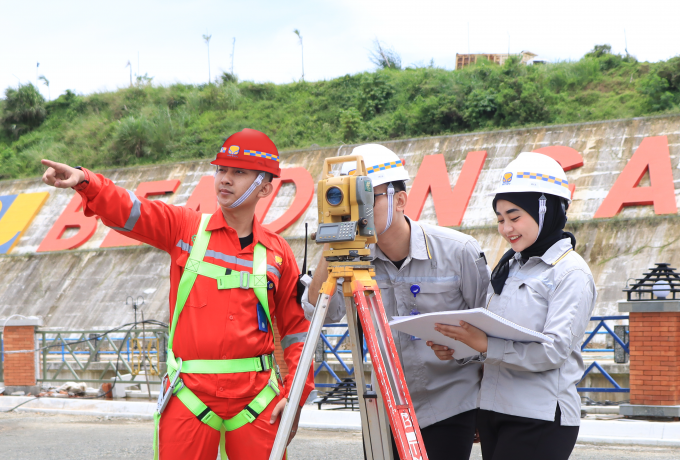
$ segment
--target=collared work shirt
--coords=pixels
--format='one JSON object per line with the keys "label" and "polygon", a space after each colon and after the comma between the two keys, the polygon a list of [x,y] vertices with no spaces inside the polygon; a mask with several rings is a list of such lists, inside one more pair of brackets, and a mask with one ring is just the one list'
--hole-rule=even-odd
{"label": "collared work shirt", "polygon": [[583,377],[584,368],[580,346],[597,297],[594,280],[587,264],[572,248],[569,238],[556,242],[542,257],[532,257],[523,265],[516,259],[511,260],[510,272],[501,294],[496,296],[490,286],[488,309],[493,312],[517,324],[553,337],[554,343],[523,343],[489,337],[486,359],[481,358],[484,363],[484,372],[480,394],[480,408],[506,414],[550,421],[554,420],[557,403],[561,406],[561,425],[576,426],[580,424],[580,399],[575,386]]}
{"label": "collared work shirt", "polygon": [[[173,350],[176,357],[185,360],[223,360],[254,357],[273,353],[274,345],[271,331],[265,332],[258,330],[257,299],[252,289],[231,289],[217,290],[217,280],[198,275],[179,318],[175,332]],[[179,283],[200,222],[201,213],[186,208],[140,198],[101,175],[83,169],[90,184],[76,188],[83,199],[83,209],[86,216],[99,215],[104,224],[131,238],[149,244],[170,254],[170,319],[174,311]],[[226,223],[222,212],[219,208],[211,217],[206,229],[212,231],[204,261],[227,268],[252,273],[254,245],[259,242],[267,248],[267,269],[269,309],[282,338],[285,359],[290,373],[285,379],[282,394],[287,395],[297,366],[309,326],[302,309],[296,298],[298,267],[290,246],[279,236],[263,228],[257,220],[253,219],[253,243],[242,250],[236,231]],[[270,379],[270,371],[227,374],[182,374],[183,381],[191,389],[226,398],[242,398],[257,395]],[[314,386],[311,368],[301,400],[305,401]]]}
{"label": "collared work shirt", "polygon": [[[377,282],[380,289],[388,320],[395,316],[408,316],[414,310],[420,313],[459,310],[484,307],[489,279],[489,271],[481,249],[474,238],[454,230],[425,224],[409,219],[411,230],[409,254],[399,270],[376,245],[372,247]],[[480,382],[480,365],[461,365],[454,360],[446,361],[439,360],[424,340],[412,340],[410,335],[392,330],[393,334],[419,424],[422,428],[466,411],[475,409]],[[328,322],[338,322],[345,313],[345,309],[341,285],[329,305]],[[414,297],[410,288],[417,284],[421,291]]]}

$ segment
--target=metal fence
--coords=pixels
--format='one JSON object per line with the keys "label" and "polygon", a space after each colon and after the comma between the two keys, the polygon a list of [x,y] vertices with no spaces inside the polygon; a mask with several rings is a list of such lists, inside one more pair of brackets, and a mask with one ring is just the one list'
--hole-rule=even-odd
{"label": "metal fence", "polygon": [[[165,328],[139,328],[124,332],[104,333],[95,330],[77,331],[51,331],[37,330],[37,348],[41,349],[39,355],[41,370],[39,381],[46,382],[70,382],[103,383],[115,377],[122,379],[121,371],[126,371],[130,376],[125,378],[126,382],[147,382],[151,384],[160,384],[160,380],[165,370],[166,353],[168,334]],[[64,371],[68,374],[68,378],[59,377]],[[85,372],[90,372],[90,378],[86,378]]]}
{"label": "metal fence", "polygon": [[[621,338],[605,321],[629,320],[629,316],[621,316],[595,316],[591,317],[591,321],[597,321],[597,326],[591,331],[586,332],[587,335],[581,347],[582,353],[611,353],[616,356],[618,350],[620,355],[629,356],[629,343]],[[582,380],[595,368],[613,385],[613,388],[605,387],[576,387],[579,392],[629,393],[631,388],[622,388],[597,361],[593,361],[584,372]],[[611,337],[614,345],[613,348],[586,348],[598,333]],[[626,358],[623,362],[628,362]]]}
{"label": "metal fence", "polygon": [[[329,361],[325,358],[329,354],[335,357],[338,362],[349,376],[354,375],[354,365],[350,368],[341,355],[348,355],[351,361],[351,350],[342,348],[349,335],[348,325],[345,323],[331,324],[323,326],[326,328],[344,328],[343,332],[339,334],[327,334],[322,332],[320,336],[321,340],[317,348],[320,352],[315,360],[318,364],[314,371],[315,378],[323,368],[332,376],[336,383],[318,383],[314,385],[317,387],[334,387],[343,383],[343,379],[339,377],[331,367]],[[363,350],[364,362],[370,362],[365,341],[363,341]]]}
{"label": "metal fence", "polygon": [[[41,382],[64,382],[71,381],[93,383],[103,383],[115,376],[122,379],[121,370],[129,374],[125,381],[147,382],[142,365],[143,354],[149,357],[146,368],[150,384],[159,384],[165,368],[168,333],[164,328],[133,329],[128,332],[103,333],[95,330],[77,331],[50,331],[38,330],[36,348],[40,348]],[[349,378],[354,375],[351,351],[346,345],[349,335],[346,323],[325,325],[327,329],[342,329],[331,334],[321,333],[314,373],[315,378],[324,368],[337,383],[316,383],[317,387],[335,387],[347,378],[338,376],[331,366],[334,357]],[[581,348],[583,353],[616,353],[629,354],[628,340],[622,340],[606,322],[628,320],[628,316],[593,316],[590,321],[598,321],[593,331],[588,331]],[[593,387],[578,387],[578,392],[629,392],[630,388],[624,388],[609,375],[599,362],[595,361],[585,370],[582,380],[595,368],[612,384],[613,388]],[[611,336],[614,348],[587,348],[597,335]],[[3,381],[4,354],[0,352],[0,381]],[[364,362],[371,362],[364,340]],[[86,378],[83,374],[88,371],[95,374],[96,378]],[[4,350],[4,342],[0,331],[0,350]],[[64,370],[69,378],[58,377]]]}

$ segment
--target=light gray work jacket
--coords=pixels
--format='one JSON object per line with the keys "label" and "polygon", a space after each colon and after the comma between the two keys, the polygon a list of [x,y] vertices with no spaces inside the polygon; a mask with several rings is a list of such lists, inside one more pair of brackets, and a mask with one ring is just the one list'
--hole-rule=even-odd
{"label": "light gray work jacket", "polygon": [[555,339],[553,344],[523,343],[489,337],[486,358],[482,355],[471,361],[481,360],[485,364],[479,399],[479,408],[506,414],[550,421],[555,419],[556,404],[560,405],[562,426],[576,426],[580,424],[580,399],[575,386],[583,377],[584,367],[580,346],[597,297],[593,276],[583,258],[573,250],[569,238],[557,242],[540,257],[532,257],[522,265],[518,259],[511,260],[510,271],[501,295],[495,295],[490,285],[488,309],[493,312],[517,324],[545,334]]}
{"label": "light gray work jacket", "polygon": [[[451,229],[424,224],[410,219],[411,233],[409,254],[399,270],[376,245],[371,248],[376,274],[388,320],[395,316],[409,316],[413,310],[424,313],[485,307],[487,288],[489,284],[489,270],[484,256],[476,240],[472,237]],[[419,424],[422,428],[466,411],[476,409],[481,375],[481,365],[461,365],[454,360],[448,361],[439,360],[424,340],[412,340],[410,335],[392,330]],[[338,291],[332,298],[327,317],[328,322],[339,322],[346,312],[340,284]],[[420,286],[420,292],[415,297],[410,290],[413,285]]]}

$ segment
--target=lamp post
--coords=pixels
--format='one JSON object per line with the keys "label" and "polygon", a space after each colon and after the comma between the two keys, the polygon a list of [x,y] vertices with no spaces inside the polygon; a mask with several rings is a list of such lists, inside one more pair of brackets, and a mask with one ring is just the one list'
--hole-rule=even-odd
{"label": "lamp post", "polygon": [[137,323],[137,309],[143,305],[144,303],[144,299],[142,296],[138,296],[136,300],[131,296],[128,296],[126,300],[126,305],[130,305],[130,300],[132,300],[132,308],[134,309],[135,319],[135,327]]}
{"label": "lamp post", "polygon": [[208,49],[208,53],[209,75],[209,80],[208,82],[210,85],[211,81],[210,64],[210,60],[209,43],[211,39],[211,37],[213,36],[204,34],[202,37],[206,43]]}
{"label": "lamp post", "polygon": [[301,57],[302,71],[302,75],[301,80],[304,81],[304,61],[303,44],[303,40],[299,30],[295,28],[294,33],[298,36],[301,49]]}

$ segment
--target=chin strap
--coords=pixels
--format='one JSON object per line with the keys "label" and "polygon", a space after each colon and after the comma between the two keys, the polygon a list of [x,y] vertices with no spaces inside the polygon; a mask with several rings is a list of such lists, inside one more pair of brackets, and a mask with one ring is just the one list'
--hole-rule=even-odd
{"label": "chin strap", "polygon": [[390,228],[393,218],[393,199],[395,191],[393,186],[390,182],[387,189],[388,209],[387,221],[385,229],[378,235],[381,235]]}
{"label": "chin strap", "polygon": [[265,172],[260,172],[257,177],[251,185],[241,197],[236,200],[233,204],[228,207],[230,208],[235,208],[242,204],[262,182],[265,176]]}
{"label": "chin strap", "polygon": [[547,201],[546,197],[542,194],[540,198],[539,199],[539,226],[537,240],[540,235],[544,224],[544,220],[547,209],[546,203]]}

